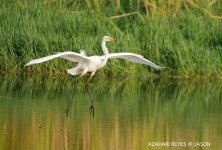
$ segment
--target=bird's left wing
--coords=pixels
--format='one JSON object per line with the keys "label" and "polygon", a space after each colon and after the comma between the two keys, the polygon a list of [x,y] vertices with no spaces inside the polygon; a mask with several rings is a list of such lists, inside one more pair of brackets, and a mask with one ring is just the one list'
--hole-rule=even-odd
{"label": "bird's left wing", "polygon": [[61,58],[69,60],[73,62],[80,62],[89,60],[90,59],[86,56],[82,55],[78,53],[68,51],[66,52],[60,52],[55,54],[40,58],[29,61],[25,66],[36,64],[46,62],[44,61],[48,61],[55,58]]}
{"label": "bird's left wing", "polygon": [[[118,58],[127,60],[135,63],[148,65],[158,70],[165,68],[160,66],[159,66],[150,61],[146,59],[141,55],[136,54],[132,53],[127,53],[128,52],[124,53],[109,53],[108,55],[108,59]],[[105,57],[103,56],[102,56],[103,58]]]}
{"label": "bird's left wing", "polygon": [[85,50],[80,50],[80,54],[86,56],[88,56]]}

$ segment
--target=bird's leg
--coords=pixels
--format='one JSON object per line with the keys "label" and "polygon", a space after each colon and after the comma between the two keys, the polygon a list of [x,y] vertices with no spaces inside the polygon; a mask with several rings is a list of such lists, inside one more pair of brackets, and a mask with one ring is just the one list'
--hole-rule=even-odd
{"label": "bird's leg", "polygon": [[79,75],[77,79],[80,80],[83,78],[83,75],[80,75],[80,77]]}
{"label": "bird's leg", "polygon": [[70,107],[72,103],[72,99],[75,92],[76,86],[75,88],[76,83],[75,79],[72,84],[72,87],[70,89],[69,101],[67,106],[64,112],[65,114],[66,112],[66,116],[67,118],[70,108]]}
{"label": "bird's leg", "polygon": [[87,93],[89,94],[90,102],[90,106],[89,111],[90,109],[90,114],[92,114],[94,118],[94,107],[93,100],[90,94],[88,87],[88,83],[87,82],[86,87]]}
{"label": "bird's leg", "polygon": [[79,79],[82,79],[84,75],[88,72],[88,67],[87,69],[86,67],[81,70],[82,71],[80,75]]}
{"label": "bird's leg", "polygon": [[91,72],[89,79],[87,80],[87,84],[88,84],[95,73],[96,72]]}

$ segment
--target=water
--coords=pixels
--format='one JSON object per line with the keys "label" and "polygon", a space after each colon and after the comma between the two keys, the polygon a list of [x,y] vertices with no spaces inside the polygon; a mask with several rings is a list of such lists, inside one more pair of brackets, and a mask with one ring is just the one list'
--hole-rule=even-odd
{"label": "water", "polygon": [[76,91],[73,97],[73,104],[67,118],[63,112],[68,104],[72,79],[68,77],[42,78],[27,78],[23,77],[17,78],[1,77],[0,84],[0,149],[3,150],[44,150],[93,149],[97,150],[112,149],[118,150],[129,149],[136,150],[151,149],[222,149],[222,86],[221,81],[210,82],[194,81],[190,80],[184,81],[162,80],[154,80],[142,78],[120,78],[100,81],[95,78],[90,84],[89,90],[94,99],[95,111],[95,117],[89,116],[89,97],[85,89],[84,82],[79,82],[76,86]]}

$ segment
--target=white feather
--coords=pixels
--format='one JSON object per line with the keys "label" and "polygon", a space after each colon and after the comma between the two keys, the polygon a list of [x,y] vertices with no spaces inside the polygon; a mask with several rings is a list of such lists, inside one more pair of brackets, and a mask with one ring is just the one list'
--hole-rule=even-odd
{"label": "white feather", "polygon": [[73,52],[68,51],[66,52],[59,52],[55,54],[40,58],[29,61],[25,66],[29,66],[30,65],[42,63],[56,58],[61,58],[69,60],[73,62],[79,62],[88,61],[90,60],[89,57]]}
{"label": "white feather", "polygon": [[[136,54],[132,53],[125,52],[123,53],[109,53],[108,55],[108,59],[113,59],[115,58],[124,59],[135,63],[148,65],[158,70],[162,69],[165,67],[161,67],[146,59],[141,55]],[[102,60],[104,57],[105,56],[101,56]]]}
{"label": "white feather", "polygon": [[81,76],[87,73],[87,72],[91,72],[91,74],[90,78],[92,77],[97,70],[105,66],[107,62],[108,59],[112,59],[117,58],[123,59],[136,63],[148,65],[158,70],[165,68],[159,66],[144,58],[143,56],[136,54],[126,52],[122,53],[108,53],[108,50],[105,45],[107,41],[115,40],[113,38],[106,36],[104,36],[102,40],[102,48],[104,55],[102,56],[87,56],[86,52],[84,50],[80,50],[80,54],[78,53],[73,52],[69,51],[63,52],[59,52],[55,54],[40,58],[29,61],[25,66],[42,63],[56,58],[62,58],[73,62],[77,62],[78,64],[78,66],[74,68],[68,69],[67,70],[68,73],[72,75],[77,75],[81,74]]}

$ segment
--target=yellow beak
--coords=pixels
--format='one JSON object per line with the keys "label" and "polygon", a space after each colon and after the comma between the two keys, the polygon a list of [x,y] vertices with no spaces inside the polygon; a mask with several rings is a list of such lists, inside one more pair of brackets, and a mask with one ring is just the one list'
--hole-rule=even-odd
{"label": "yellow beak", "polygon": [[117,39],[110,37],[109,36],[109,41],[115,41]]}

